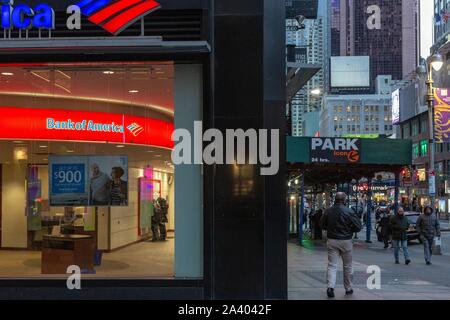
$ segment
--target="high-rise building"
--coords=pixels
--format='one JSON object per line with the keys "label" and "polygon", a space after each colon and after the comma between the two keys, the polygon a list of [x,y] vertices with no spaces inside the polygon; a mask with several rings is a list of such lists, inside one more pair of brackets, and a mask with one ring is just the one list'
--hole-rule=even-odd
{"label": "high-rise building", "polygon": [[371,56],[371,73],[372,87],[376,77],[380,75],[391,75],[394,80],[402,80],[411,77],[416,69],[419,59],[419,0],[329,0],[330,27],[329,32],[330,41],[329,42],[331,56]]}
{"label": "high-rise building", "polygon": [[[296,62],[317,65],[322,69],[311,79],[307,83],[297,94],[292,100],[291,104],[292,108],[292,136],[304,136],[303,123],[304,114],[311,112],[319,111],[321,107],[323,93],[328,89],[328,60],[327,19],[326,0],[319,0],[319,11],[317,19],[307,19],[303,21],[305,28],[297,31],[287,31],[287,43],[291,45],[295,45],[295,57]],[[297,21],[289,19],[286,24],[289,26],[295,25]]]}
{"label": "high-rise building", "polygon": [[450,19],[444,19],[444,14],[450,13],[450,2],[446,0],[434,0],[434,14],[435,12],[434,21],[434,38],[433,45],[434,49],[438,49],[444,45],[448,42],[448,37],[450,33]]}

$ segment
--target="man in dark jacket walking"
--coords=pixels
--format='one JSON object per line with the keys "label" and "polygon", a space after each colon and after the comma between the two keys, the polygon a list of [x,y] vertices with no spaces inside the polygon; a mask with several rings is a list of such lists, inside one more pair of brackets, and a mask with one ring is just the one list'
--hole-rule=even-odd
{"label": "man in dark jacket walking", "polygon": [[409,223],[407,218],[404,214],[404,210],[403,207],[399,207],[395,215],[391,216],[390,221],[390,226],[392,234],[392,239],[394,250],[395,263],[399,265],[399,255],[400,247],[402,247],[406,265],[410,264],[411,261],[409,257],[408,246],[407,231],[409,227]]}
{"label": "man in dark jacket walking", "polygon": [[347,296],[353,294],[352,283],[352,276],[353,272],[352,261],[353,244],[352,239],[354,233],[360,231],[362,227],[361,222],[357,215],[351,210],[345,206],[346,194],[338,191],[335,198],[335,204],[330,208],[326,210],[321,220],[322,229],[327,231],[328,264],[327,271],[327,283],[328,285],[327,294],[329,298],[334,298],[334,290],[336,283],[336,276],[339,255],[342,259],[344,272],[344,285]]}
{"label": "man in dark jacket walking", "polygon": [[424,252],[425,260],[427,265],[431,265],[432,249],[434,238],[435,237],[441,238],[440,225],[439,221],[436,216],[433,212],[433,209],[428,205],[424,210],[424,214],[421,215],[417,220],[416,226],[422,241],[424,245]]}
{"label": "man in dark jacket walking", "polygon": [[391,234],[390,223],[390,219],[391,217],[389,208],[387,208],[383,211],[382,211],[379,217],[379,223],[381,230],[381,236],[384,243],[384,247],[385,249],[389,248],[390,232]]}

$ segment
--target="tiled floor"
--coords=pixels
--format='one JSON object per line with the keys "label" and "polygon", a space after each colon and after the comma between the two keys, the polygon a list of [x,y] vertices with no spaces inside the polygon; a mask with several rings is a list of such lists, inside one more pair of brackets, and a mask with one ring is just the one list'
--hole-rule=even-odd
{"label": "tiled floor", "polygon": [[[101,266],[95,267],[96,273],[93,277],[140,277],[156,278],[167,277],[172,277],[174,273],[174,239],[163,242],[141,242],[110,253],[104,253]],[[18,251],[0,250],[0,277],[42,277],[41,272],[41,251]],[[91,275],[86,276],[91,277]]]}

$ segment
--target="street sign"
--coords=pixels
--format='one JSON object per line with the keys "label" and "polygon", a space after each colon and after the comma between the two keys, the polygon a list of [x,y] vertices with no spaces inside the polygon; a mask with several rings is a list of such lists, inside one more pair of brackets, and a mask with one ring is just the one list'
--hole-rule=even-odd
{"label": "street sign", "polygon": [[431,196],[435,196],[436,194],[436,177],[434,173],[435,172],[430,172],[429,177],[429,195]]}
{"label": "street sign", "polygon": [[311,158],[311,163],[331,163],[352,164],[359,163],[361,158],[361,139],[341,138],[311,138],[311,148],[310,152]]}

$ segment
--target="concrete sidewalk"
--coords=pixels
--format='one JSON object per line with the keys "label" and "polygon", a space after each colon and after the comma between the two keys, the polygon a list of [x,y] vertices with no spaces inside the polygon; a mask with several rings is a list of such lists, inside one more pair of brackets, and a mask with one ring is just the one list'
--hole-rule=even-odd
{"label": "concrete sidewalk", "polygon": [[450,232],[450,221],[448,220],[440,220],[441,230],[442,231]]}
{"label": "concrete sidewalk", "polygon": [[[417,244],[410,247],[410,252],[413,263],[409,266],[393,264],[393,251],[389,249],[382,249],[380,243],[367,244],[361,240],[355,242],[354,259],[354,296],[345,296],[342,284],[342,265],[339,269],[336,291],[336,299],[349,300],[450,300],[450,256],[434,256],[433,266],[425,266],[422,256],[422,246]],[[326,276],[327,256],[326,247],[323,242],[305,241],[304,246],[300,247],[294,242],[288,243],[288,298],[295,300],[321,300],[326,299]],[[381,290],[369,290],[366,283],[369,276],[366,269],[370,265],[378,265],[381,269]]]}

